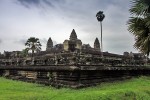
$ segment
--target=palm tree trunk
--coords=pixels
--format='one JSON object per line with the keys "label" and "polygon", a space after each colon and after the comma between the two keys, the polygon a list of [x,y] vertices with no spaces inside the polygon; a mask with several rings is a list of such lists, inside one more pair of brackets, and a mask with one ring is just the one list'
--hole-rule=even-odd
{"label": "palm tree trunk", "polygon": [[103,50],[102,37],[102,21],[100,21],[101,33],[101,53],[102,55],[101,56],[103,57]]}
{"label": "palm tree trunk", "polygon": [[32,58],[34,55],[34,50],[32,50]]}

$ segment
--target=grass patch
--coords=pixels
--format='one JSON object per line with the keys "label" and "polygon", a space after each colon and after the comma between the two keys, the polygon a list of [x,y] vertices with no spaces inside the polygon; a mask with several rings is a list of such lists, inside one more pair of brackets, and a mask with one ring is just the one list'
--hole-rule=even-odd
{"label": "grass patch", "polygon": [[150,96],[150,77],[146,77],[142,76],[142,77],[130,79],[130,80],[114,82],[112,83],[103,83],[97,86],[93,87],[85,88],[76,90],[67,88],[57,89],[49,86],[45,86],[37,84],[28,83],[24,82],[9,80],[4,78],[0,78],[0,100],[149,100]]}

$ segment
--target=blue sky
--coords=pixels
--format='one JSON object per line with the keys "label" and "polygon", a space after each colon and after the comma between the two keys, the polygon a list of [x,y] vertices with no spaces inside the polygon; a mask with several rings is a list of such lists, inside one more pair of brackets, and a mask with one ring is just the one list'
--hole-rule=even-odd
{"label": "blue sky", "polygon": [[128,0],[0,0],[0,52],[6,51],[21,50],[25,48],[24,44],[27,39],[32,36],[39,38],[42,44],[42,50],[46,50],[46,43],[49,37],[51,37],[55,44],[58,43],[63,43],[64,40],[69,38],[72,29],[76,29],[75,30],[79,39],[81,39],[83,44],[90,44],[93,48],[94,41],[97,36],[100,40],[100,25],[95,16],[98,11],[102,10],[105,14],[105,18],[103,21],[103,50],[109,52],[122,54],[124,51],[133,52],[137,52],[133,46],[134,42],[134,38],[132,34],[128,32],[127,27],[127,21],[131,16],[128,11],[132,3]]}

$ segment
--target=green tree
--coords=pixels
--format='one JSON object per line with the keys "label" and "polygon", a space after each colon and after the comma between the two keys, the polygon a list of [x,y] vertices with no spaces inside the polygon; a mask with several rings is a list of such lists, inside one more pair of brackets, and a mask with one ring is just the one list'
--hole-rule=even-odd
{"label": "green tree", "polygon": [[28,51],[28,48],[26,48],[21,51],[21,55],[24,57],[27,57],[29,49]]}
{"label": "green tree", "polygon": [[150,50],[150,0],[132,0],[133,7],[132,5],[130,11],[129,9],[130,13],[134,16],[132,18],[131,16],[128,22],[128,29],[135,37],[135,42],[134,47],[138,49],[140,51],[148,56],[149,56]]}
{"label": "green tree", "polygon": [[32,37],[30,37],[25,44],[26,47],[27,45],[27,48],[25,49],[33,51],[32,52],[32,58],[33,56],[36,51],[40,51],[41,50],[41,46],[42,46],[38,38]]}

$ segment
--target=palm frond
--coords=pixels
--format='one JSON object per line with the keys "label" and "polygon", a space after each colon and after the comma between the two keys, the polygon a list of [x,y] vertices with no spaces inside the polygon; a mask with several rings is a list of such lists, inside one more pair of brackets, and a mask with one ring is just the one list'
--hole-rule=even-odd
{"label": "palm frond", "polygon": [[135,15],[138,16],[147,16],[147,13],[150,13],[150,1],[148,0],[133,0],[130,2],[134,5],[130,8],[132,9],[129,9],[130,13]]}

